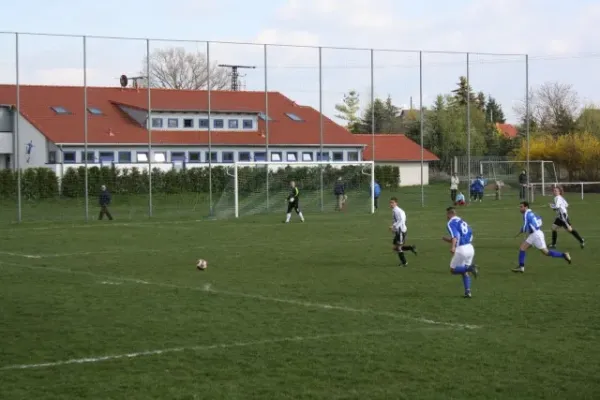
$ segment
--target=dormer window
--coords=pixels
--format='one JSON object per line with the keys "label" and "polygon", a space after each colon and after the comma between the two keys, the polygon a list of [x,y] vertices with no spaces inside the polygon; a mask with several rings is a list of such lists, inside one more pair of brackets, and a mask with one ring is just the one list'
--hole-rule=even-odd
{"label": "dormer window", "polygon": [[254,127],[253,120],[249,119],[244,119],[243,122],[243,129],[253,129]]}
{"label": "dormer window", "polygon": [[272,118],[271,117],[267,117],[267,115],[266,114],[261,112],[261,113],[258,114],[258,116],[261,120],[266,121],[272,121]]}
{"label": "dormer window", "polygon": [[64,107],[60,106],[52,106],[51,108],[56,114],[61,115],[68,115],[72,113]]}
{"label": "dormer window", "polygon": [[236,119],[232,119],[228,120],[228,128],[231,129],[238,129],[239,127],[239,121]]}
{"label": "dormer window", "polygon": [[286,113],[286,117],[287,116],[294,121],[301,122],[305,121],[304,120],[295,114],[291,113]]}
{"label": "dormer window", "polygon": [[169,118],[168,121],[168,128],[178,128],[179,123],[178,125],[179,120],[176,118]]}

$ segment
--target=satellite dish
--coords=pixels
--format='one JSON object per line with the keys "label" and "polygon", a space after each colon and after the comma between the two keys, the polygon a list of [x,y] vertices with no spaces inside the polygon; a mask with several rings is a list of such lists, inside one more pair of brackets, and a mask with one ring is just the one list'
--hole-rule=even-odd
{"label": "satellite dish", "polygon": [[120,78],[120,86],[124,88],[128,86],[128,78],[127,76],[123,74]]}

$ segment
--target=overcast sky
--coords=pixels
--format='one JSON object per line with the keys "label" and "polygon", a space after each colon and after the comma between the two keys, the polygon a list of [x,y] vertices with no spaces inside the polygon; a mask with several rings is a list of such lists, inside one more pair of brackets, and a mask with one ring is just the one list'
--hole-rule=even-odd
{"label": "overcast sky", "polygon": [[[550,0],[424,0],[420,2],[397,0],[210,0],[107,0],[99,1],[63,0],[20,0],[3,9],[3,31],[197,40],[193,43],[151,41],[151,48],[183,46],[192,51],[207,52],[206,40],[306,46],[321,46],[470,52],[470,79],[475,90],[491,94],[500,101],[510,119],[514,119],[513,106],[523,99],[525,91],[525,56],[475,55],[479,52],[493,53],[530,54],[530,83],[533,87],[545,81],[554,80],[572,84],[584,102],[600,102],[600,2],[588,0],[569,2]],[[19,48],[20,80],[22,84],[83,84],[83,39],[21,35]],[[269,46],[267,50],[267,83],[270,90],[279,91],[301,104],[319,107],[319,52],[317,48]],[[333,117],[334,106],[349,89],[357,89],[365,102],[370,98],[371,74],[370,50],[336,50],[325,48],[321,52],[323,111]],[[89,85],[117,86],[120,74],[133,75],[141,70],[147,44],[142,40],[114,40],[89,38],[87,42],[87,76]],[[419,52],[374,51],[375,96],[385,97],[389,94],[399,106],[419,105]],[[454,88],[459,76],[467,74],[466,54],[423,53],[423,104],[429,105],[438,93],[448,92]],[[255,65],[256,69],[246,71],[243,79],[248,90],[263,90],[265,86],[264,46],[211,43],[210,58],[221,63]],[[0,33],[0,83],[15,83],[15,35]]]}

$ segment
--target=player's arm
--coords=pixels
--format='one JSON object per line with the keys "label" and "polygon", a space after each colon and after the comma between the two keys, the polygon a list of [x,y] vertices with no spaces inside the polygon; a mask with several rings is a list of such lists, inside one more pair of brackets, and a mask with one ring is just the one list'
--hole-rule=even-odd
{"label": "player's arm", "polygon": [[528,214],[525,214],[523,218],[524,218],[524,222],[520,230],[515,237],[517,237],[526,232],[527,230],[528,222],[529,224],[528,218]]}
{"label": "player's arm", "polygon": [[394,213],[395,218],[395,222],[391,225],[390,229],[394,232],[396,232],[400,231],[401,225],[402,227],[403,220],[402,216],[400,212],[395,210]]}

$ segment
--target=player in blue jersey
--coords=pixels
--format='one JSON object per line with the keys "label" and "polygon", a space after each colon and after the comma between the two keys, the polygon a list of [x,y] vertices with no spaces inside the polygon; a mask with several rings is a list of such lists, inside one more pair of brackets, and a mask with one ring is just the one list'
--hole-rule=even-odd
{"label": "player in blue jersey", "polygon": [[555,258],[561,258],[565,260],[570,264],[571,262],[571,255],[567,252],[563,253],[555,250],[548,250],[545,239],[544,233],[541,229],[542,225],[542,219],[531,210],[527,201],[520,202],[520,211],[523,215],[523,225],[518,235],[525,233],[528,235],[521,245],[519,253],[519,266],[511,271],[518,273],[524,273],[525,269],[525,262],[526,250],[533,246],[541,251],[544,255]]}
{"label": "player in blue jersey", "polygon": [[446,208],[448,222],[446,227],[451,237],[443,237],[443,240],[451,244],[451,252],[453,256],[450,263],[450,272],[454,275],[461,275],[463,280],[465,298],[471,298],[471,281],[469,273],[474,275],[475,279],[478,275],[478,271],[477,267],[473,262],[475,251],[472,244],[473,236],[472,228],[463,220],[457,216],[456,211],[453,207]]}

